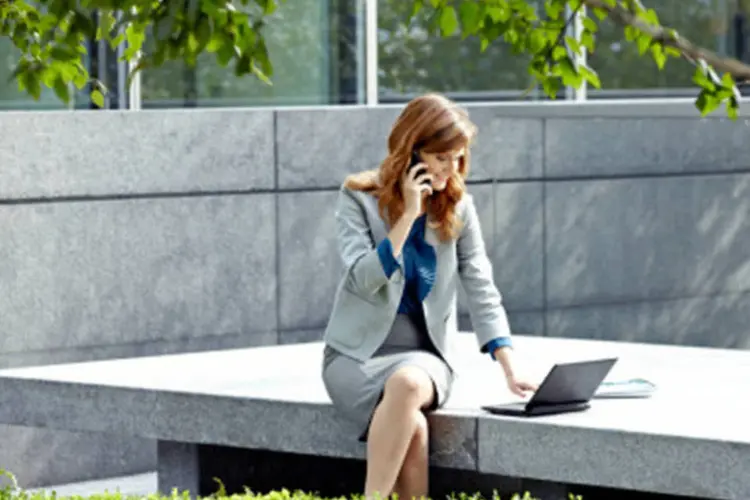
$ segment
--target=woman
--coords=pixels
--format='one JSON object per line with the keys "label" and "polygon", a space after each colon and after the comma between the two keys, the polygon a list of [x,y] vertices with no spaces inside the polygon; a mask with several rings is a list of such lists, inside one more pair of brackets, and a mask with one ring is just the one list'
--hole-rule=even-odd
{"label": "woman", "polygon": [[476,131],[465,112],[443,96],[429,94],[410,101],[393,126],[388,142],[389,153],[378,170],[362,172],[348,177],[341,189],[336,212],[338,227],[338,246],[345,268],[325,335],[323,381],[336,409],[361,427],[360,440],[368,442],[365,495],[369,498],[397,493],[401,499],[428,495],[428,426],[425,412],[441,407],[450,394],[454,374],[445,334],[455,329],[457,279],[464,286],[479,347],[501,363],[511,392],[522,396],[536,387],[516,377],[509,354],[511,342],[508,320],[492,278],[492,268],[485,249],[475,207],[463,184],[469,171],[469,148]]}

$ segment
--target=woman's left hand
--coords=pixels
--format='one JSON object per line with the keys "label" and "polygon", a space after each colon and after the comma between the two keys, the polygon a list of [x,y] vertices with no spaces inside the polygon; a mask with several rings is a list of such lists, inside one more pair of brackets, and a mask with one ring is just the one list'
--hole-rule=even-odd
{"label": "woman's left hand", "polygon": [[509,375],[511,376],[506,376],[507,385],[511,392],[516,395],[521,397],[525,397],[528,393],[533,392],[537,390],[537,386],[525,380],[518,378],[514,375]]}

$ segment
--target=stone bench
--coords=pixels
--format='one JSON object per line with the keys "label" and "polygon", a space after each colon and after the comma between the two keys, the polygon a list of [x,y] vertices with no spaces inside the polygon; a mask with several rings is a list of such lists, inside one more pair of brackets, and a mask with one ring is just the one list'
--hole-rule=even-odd
{"label": "stone bench", "polygon": [[[504,385],[501,368],[477,352],[473,335],[463,334],[456,337],[460,375],[448,406],[431,416],[433,482],[470,477],[469,485],[478,485],[479,478],[536,480],[556,491],[554,485],[625,489],[687,496],[747,500],[750,496],[750,400],[746,384],[750,379],[750,356],[744,351],[516,336],[516,359],[531,377],[541,377],[556,362],[617,355],[619,359],[609,378],[644,377],[658,383],[658,391],[651,399],[597,400],[587,412],[525,419],[491,416],[478,409],[483,404],[513,400]],[[217,489],[213,477],[262,490],[261,476],[282,482],[268,487],[313,487],[332,495],[348,493],[340,488],[360,487],[365,447],[354,439],[354,430],[336,416],[320,380],[321,343],[300,344],[4,370],[0,372],[0,423],[74,431],[111,432],[159,440],[159,489],[167,493],[174,487],[205,495]],[[508,483],[506,490],[532,483]]]}

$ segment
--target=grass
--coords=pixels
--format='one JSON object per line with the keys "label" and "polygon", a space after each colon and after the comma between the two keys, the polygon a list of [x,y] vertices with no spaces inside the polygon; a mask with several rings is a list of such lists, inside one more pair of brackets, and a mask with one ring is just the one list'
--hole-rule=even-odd
{"label": "grass", "polygon": [[[0,489],[0,500],[192,500],[190,492],[174,490],[170,495],[164,495],[157,493],[152,493],[148,495],[126,495],[119,492],[112,492],[106,491],[85,497],[80,495],[68,496],[59,496],[53,491],[40,490],[32,492],[27,491],[19,487],[16,478],[11,472],[0,469],[0,481],[4,476],[11,483]],[[291,491],[284,489],[267,493],[256,493],[246,488],[242,494],[228,494],[220,480],[216,479],[218,485],[217,492],[200,498],[204,500],[358,500],[365,500],[361,495],[353,495],[347,499],[340,497],[333,499],[328,499],[311,493],[300,491]],[[452,495],[449,500],[541,500],[527,492],[523,494],[516,494],[510,497],[502,497],[496,493],[491,499],[484,499],[483,495],[462,493]],[[571,494],[568,500],[582,500],[582,496],[575,496]]]}

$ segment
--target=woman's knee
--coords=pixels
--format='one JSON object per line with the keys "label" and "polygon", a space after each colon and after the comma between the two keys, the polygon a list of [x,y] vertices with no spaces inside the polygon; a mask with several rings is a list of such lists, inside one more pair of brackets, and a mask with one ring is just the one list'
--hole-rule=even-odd
{"label": "woman's knee", "polygon": [[391,375],[386,382],[384,394],[384,398],[396,398],[403,403],[413,403],[414,408],[418,408],[430,405],[434,396],[434,389],[432,381],[428,374],[421,369],[414,367],[406,367],[398,370]]}

